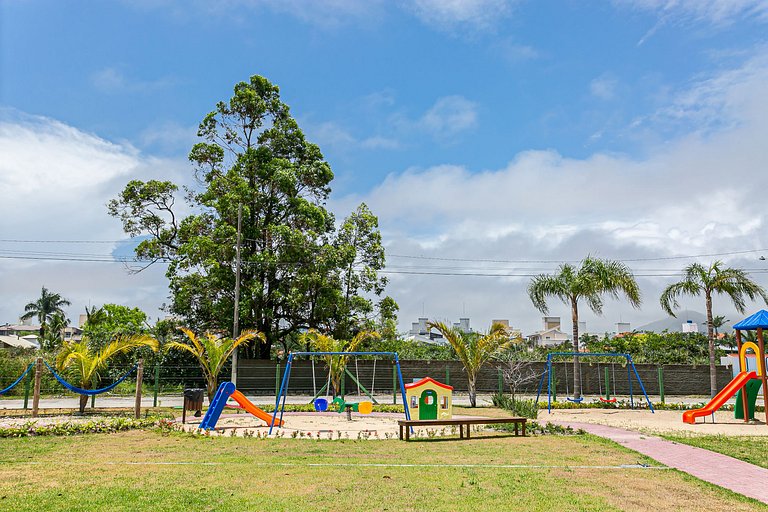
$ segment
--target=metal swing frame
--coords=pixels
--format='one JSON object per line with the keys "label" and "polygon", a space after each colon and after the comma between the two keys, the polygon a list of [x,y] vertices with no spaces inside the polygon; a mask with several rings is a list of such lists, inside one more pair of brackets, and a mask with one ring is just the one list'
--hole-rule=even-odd
{"label": "metal swing frame", "polygon": [[577,352],[552,352],[547,354],[546,369],[540,381],[537,392],[536,403],[538,403],[543,387],[546,378],[547,384],[548,412],[551,413],[553,372],[552,361],[553,357],[564,357],[568,356],[573,357],[624,357],[627,362],[627,373],[629,385],[630,407],[634,409],[632,377],[633,372],[639,384],[643,394],[651,412],[655,414],[655,410],[647,394],[646,390],[633,362],[631,354],[625,353],[617,353],[607,352],[603,353]]}
{"label": "metal swing frame", "polygon": [[279,393],[276,399],[275,406],[270,425],[269,434],[271,434],[276,422],[279,413],[279,419],[282,420],[286,401],[289,382],[294,356],[307,356],[311,357],[322,356],[384,356],[392,358],[397,370],[397,375],[404,407],[405,419],[410,421],[410,413],[405,392],[405,388],[397,352],[347,352],[341,351],[339,352],[290,352],[287,361],[282,380]]}

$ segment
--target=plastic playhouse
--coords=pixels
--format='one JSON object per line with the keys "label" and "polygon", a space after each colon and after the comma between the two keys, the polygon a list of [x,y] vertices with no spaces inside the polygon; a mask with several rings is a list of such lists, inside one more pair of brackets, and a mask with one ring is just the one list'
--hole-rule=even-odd
{"label": "plastic playhouse", "polygon": [[[755,406],[758,393],[762,386],[765,408],[768,412],[768,378],[765,367],[766,357],[764,335],[764,329],[768,329],[768,311],[762,310],[734,325],[739,357],[739,373],[703,408],[685,411],[683,415],[683,422],[695,425],[697,417],[705,417],[712,414],[725,404],[727,400],[736,395],[735,418],[747,421],[754,420]],[[741,332],[748,330],[757,330],[757,343],[750,341],[743,342]],[[747,350],[753,350],[756,361],[756,370],[752,371],[748,368],[747,355]]]}
{"label": "plastic playhouse", "polygon": [[425,377],[415,382],[405,385],[405,391],[407,399],[412,416],[419,420],[452,419],[452,395],[453,387],[449,385],[439,382],[429,377]]}

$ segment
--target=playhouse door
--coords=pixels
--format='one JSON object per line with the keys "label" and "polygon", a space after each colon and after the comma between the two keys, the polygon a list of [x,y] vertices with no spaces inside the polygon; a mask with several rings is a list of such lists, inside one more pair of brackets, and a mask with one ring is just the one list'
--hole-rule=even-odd
{"label": "playhouse door", "polygon": [[420,395],[419,406],[419,420],[424,420],[437,419],[438,414],[437,393],[433,390],[426,390]]}

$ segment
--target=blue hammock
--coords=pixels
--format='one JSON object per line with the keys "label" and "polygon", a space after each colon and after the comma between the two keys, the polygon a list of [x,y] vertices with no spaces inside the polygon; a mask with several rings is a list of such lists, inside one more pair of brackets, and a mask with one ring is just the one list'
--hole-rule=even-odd
{"label": "blue hammock", "polygon": [[89,396],[96,395],[110,391],[121,383],[138,367],[138,363],[136,364],[117,380],[113,383],[103,388],[94,390],[88,389],[84,389],[74,386],[66,381],[54,371],[54,370],[45,360],[44,363],[59,383],[60,383],[66,388],[75,393]]}
{"label": "blue hammock", "polygon": [[4,389],[0,390],[0,396],[3,395],[8,392],[21,382],[31,369],[33,367],[34,363],[30,363],[30,364],[17,380],[12,383],[11,385]]}

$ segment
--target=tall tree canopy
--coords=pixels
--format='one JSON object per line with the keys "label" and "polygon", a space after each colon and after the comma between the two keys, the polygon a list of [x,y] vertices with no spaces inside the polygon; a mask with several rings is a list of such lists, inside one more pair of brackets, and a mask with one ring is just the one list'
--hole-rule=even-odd
{"label": "tall tree canopy", "polygon": [[739,313],[744,313],[746,309],[746,299],[754,301],[760,297],[768,305],[768,292],[750,278],[744,270],[728,267],[724,267],[722,261],[716,261],[707,267],[699,263],[693,263],[684,269],[684,276],[682,280],[667,287],[663,292],[660,298],[661,308],[670,315],[675,316],[674,310],[679,308],[678,298],[682,296],[695,296],[704,295],[707,318],[711,397],[714,397],[718,390],[716,378],[715,332],[715,322],[712,311],[712,295],[726,295]]}
{"label": "tall tree canopy", "polygon": [[43,286],[41,292],[41,296],[36,300],[25,305],[25,312],[21,317],[22,320],[27,320],[36,317],[40,324],[39,335],[41,342],[45,339],[46,331],[46,324],[50,323],[56,316],[64,316],[63,307],[71,305],[70,301],[64,298],[59,294],[50,292],[47,288]]}
{"label": "tall tree canopy", "polygon": [[[534,277],[529,284],[528,291],[529,297],[535,307],[544,314],[548,313],[547,297],[556,297],[571,308],[574,350],[579,352],[579,302],[583,300],[594,313],[602,315],[603,303],[602,295],[607,294],[617,299],[622,292],[633,307],[638,308],[642,302],[639,287],[630,269],[624,264],[618,261],[597,259],[589,256],[576,267],[567,263],[560,266],[555,275],[541,274]],[[581,377],[578,357],[573,358],[574,397],[578,399],[581,395]]]}
{"label": "tall tree canopy", "polygon": [[222,102],[200,122],[198,134],[203,140],[193,146],[189,156],[201,189],[188,192],[187,199],[194,214],[181,218],[175,206],[180,187],[168,181],[131,181],[108,206],[110,214],[121,219],[125,231],[132,236],[147,236],[136,248],[137,256],[150,262],[167,259],[172,303],[167,308],[196,330],[231,329],[234,306],[238,206],[242,207],[241,291],[239,312],[240,326],[264,333],[266,343],[253,346],[260,357],[268,358],[273,342],[307,328],[321,328],[343,336],[358,328],[358,320],[372,312],[372,295],[381,294],[385,283],[377,274],[385,261],[376,219],[363,204],[337,231],[333,215],[325,207],[333,174],[317,145],[308,141],[279,95],[279,88],[261,76],[252,76],[248,82],[237,83],[230,101]]}

